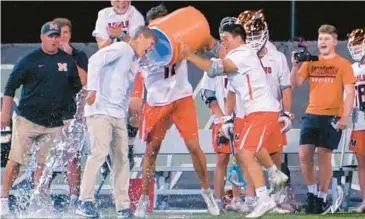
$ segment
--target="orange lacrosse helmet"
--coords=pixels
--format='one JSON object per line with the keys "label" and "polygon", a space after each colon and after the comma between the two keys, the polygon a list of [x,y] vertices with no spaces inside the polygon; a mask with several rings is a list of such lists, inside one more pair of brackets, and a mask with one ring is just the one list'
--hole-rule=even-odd
{"label": "orange lacrosse helmet", "polygon": [[252,10],[247,10],[241,13],[238,17],[237,23],[242,25],[244,28],[246,32],[246,37],[247,43],[249,43],[255,51],[260,51],[265,45],[269,37],[268,25],[267,24],[264,14],[263,9],[261,9],[256,11]]}
{"label": "orange lacrosse helmet", "polygon": [[352,57],[355,61],[360,61],[364,58],[365,54],[365,29],[363,28],[358,28],[353,30],[352,30],[350,34],[348,36],[348,45],[347,43],[348,49]]}

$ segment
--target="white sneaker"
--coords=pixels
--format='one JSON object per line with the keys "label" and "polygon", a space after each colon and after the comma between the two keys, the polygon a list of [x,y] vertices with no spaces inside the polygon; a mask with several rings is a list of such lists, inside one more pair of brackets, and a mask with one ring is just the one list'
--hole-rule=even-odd
{"label": "white sneaker", "polygon": [[273,174],[269,175],[270,189],[269,194],[273,194],[271,193],[276,192],[280,191],[280,190],[288,180],[288,176],[284,174],[284,173],[279,170],[278,170]]}
{"label": "white sneaker", "polygon": [[354,211],[357,213],[364,213],[365,211],[365,201],[363,201]]}
{"label": "white sneaker", "polygon": [[211,215],[218,216],[220,214],[220,210],[211,192],[205,193],[206,192],[202,192],[202,196],[204,200],[207,205],[208,211]]}
{"label": "white sneaker", "polygon": [[283,214],[287,214],[292,212],[288,210],[287,210],[277,206],[278,207],[273,208],[270,212],[270,213]]}
{"label": "white sneaker", "polygon": [[255,208],[257,204],[257,203],[256,199],[255,201],[249,202],[251,203],[245,202],[241,205],[239,210],[238,211],[238,212],[246,214],[252,213]]}
{"label": "white sneaker", "polygon": [[8,198],[1,198],[1,203],[0,216],[4,216],[9,214],[9,202]]}
{"label": "white sneaker", "polygon": [[232,201],[228,204],[226,205],[225,210],[230,211],[237,211],[242,207],[240,206],[244,203],[240,200],[234,200]]}
{"label": "white sneaker", "polygon": [[259,200],[255,208],[252,213],[249,214],[245,217],[248,218],[257,218],[263,216],[263,215],[271,210],[276,207],[276,205],[275,201],[270,198],[266,201]]}
{"label": "white sneaker", "polygon": [[142,195],[139,200],[138,203],[137,207],[134,213],[134,216],[137,217],[141,218],[146,216],[147,208],[148,210],[150,199],[149,201],[149,196]]}

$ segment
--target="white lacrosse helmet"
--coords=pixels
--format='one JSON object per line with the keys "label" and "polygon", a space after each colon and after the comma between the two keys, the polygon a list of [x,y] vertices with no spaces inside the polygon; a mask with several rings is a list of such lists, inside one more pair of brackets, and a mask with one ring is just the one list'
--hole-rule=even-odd
{"label": "white lacrosse helmet", "polygon": [[244,28],[246,32],[246,39],[247,43],[251,45],[251,46],[254,50],[259,51],[264,47],[269,37],[268,25],[267,25],[263,11],[263,9],[256,11],[251,10],[247,10],[241,13],[238,18],[238,22],[237,23],[241,24]]}
{"label": "white lacrosse helmet", "polygon": [[359,29],[354,29],[349,35],[348,43],[347,46],[351,56],[352,56],[353,60],[360,62],[363,58],[365,55],[365,29],[357,28]]}
{"label": "white lacrosse helmet", "polygon": [[237,20],[237,18],[235,17],[226,17],[222,19],[220,23],[219,30],[219,34],[221,39],[222,37],[222,35],[224,26],[232,24],[235,24]]}

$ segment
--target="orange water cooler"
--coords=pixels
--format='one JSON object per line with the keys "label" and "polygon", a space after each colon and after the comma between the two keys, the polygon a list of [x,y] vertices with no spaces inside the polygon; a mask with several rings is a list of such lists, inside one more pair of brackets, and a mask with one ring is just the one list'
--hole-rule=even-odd
{"label": "orange water cooler", "polygon": [[180,41],[190,47],[191,51],[195,51],[200,49],[209,43],[210,37],[210,30],[209,25],[204,15],[193,7],[189,6],[177,10],[161,18],[155,20],[150,23],[149,26],[156,35],[158,40],[153,51],[148,54],[148,59],[155,64],[165,66],[173,65],[174,64],[182,59],[180,52]]}

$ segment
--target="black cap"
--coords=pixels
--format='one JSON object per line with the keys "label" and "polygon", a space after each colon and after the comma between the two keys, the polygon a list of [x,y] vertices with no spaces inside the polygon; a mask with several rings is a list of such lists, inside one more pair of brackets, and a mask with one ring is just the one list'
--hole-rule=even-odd
{"label": "black cap", "polygon": [[42,26],[41,30],[41,34],[44,34],[48,36],[55,34],[56,35],[60,35],[60,29],[59,25],[54,22],[50,22],[52,21],[46,23]]}

